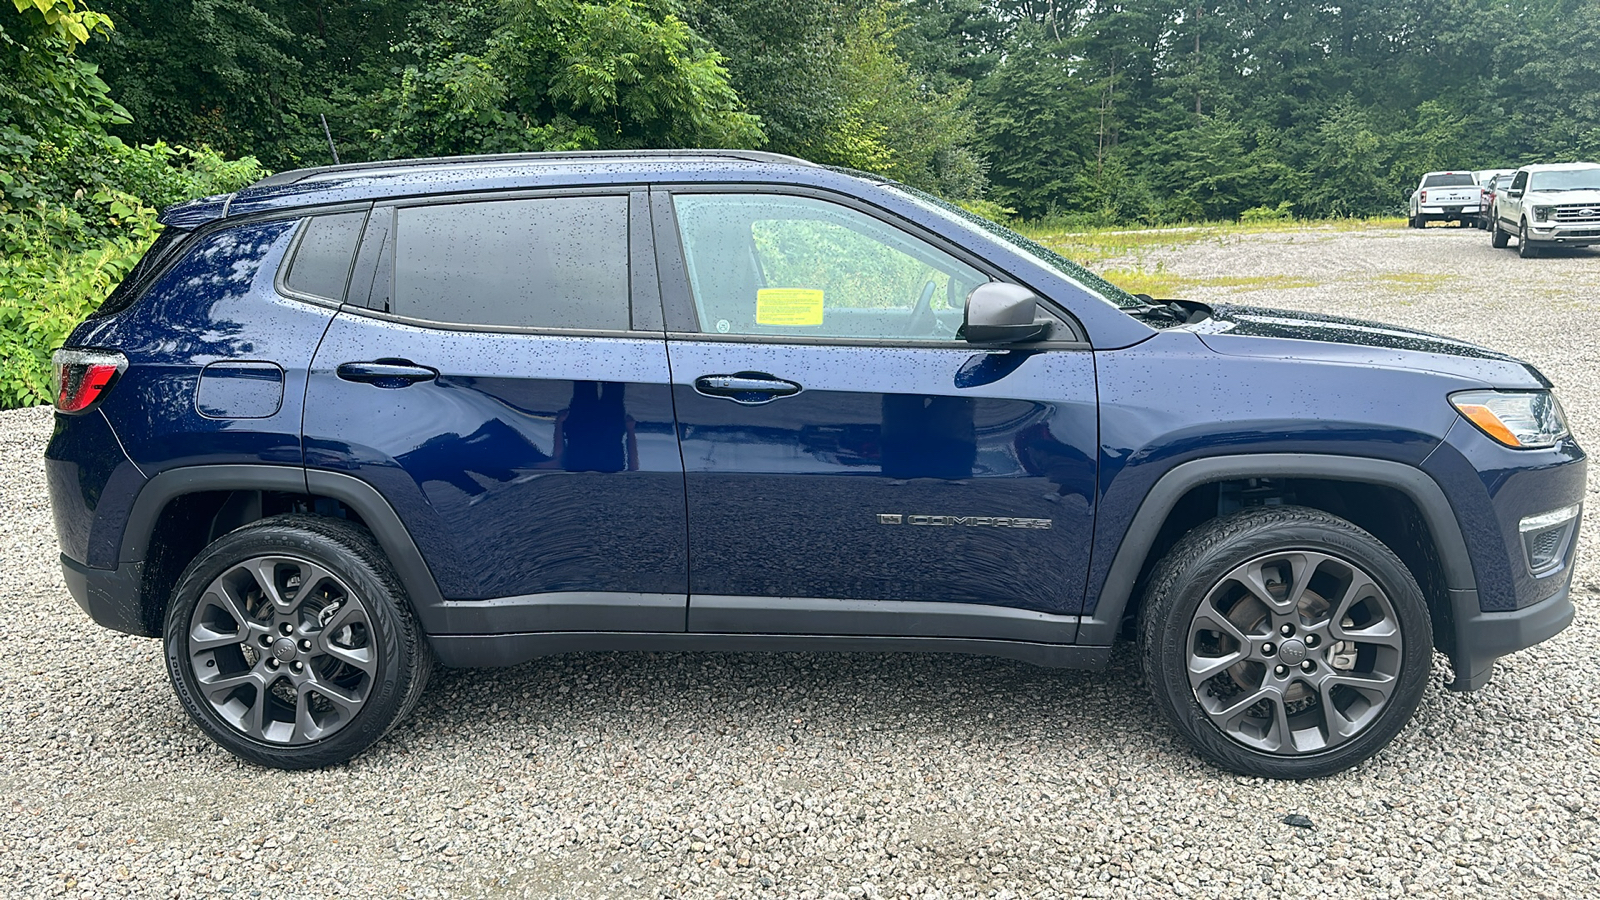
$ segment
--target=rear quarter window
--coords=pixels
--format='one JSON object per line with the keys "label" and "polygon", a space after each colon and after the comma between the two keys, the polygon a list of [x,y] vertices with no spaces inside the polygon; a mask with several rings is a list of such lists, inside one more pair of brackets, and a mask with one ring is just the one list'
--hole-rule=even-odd
{"label": "rear quarter window", "polygon": [[366,216],[365,211],[318,216],[306,220],[292,259],[289,263],[283,283],[288,289],[299,294],[337,301],[343,301],[354,253]]}

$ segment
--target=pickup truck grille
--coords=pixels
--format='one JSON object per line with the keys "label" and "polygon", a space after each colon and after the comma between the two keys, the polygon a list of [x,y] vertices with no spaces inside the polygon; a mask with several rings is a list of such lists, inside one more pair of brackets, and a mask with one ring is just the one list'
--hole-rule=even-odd
{"label": "pickup truck grille", "polygon": [[1554,207],[1554,221],[1561,223],[1593,223],[1600,224],[1600,204],[1570,204]]}

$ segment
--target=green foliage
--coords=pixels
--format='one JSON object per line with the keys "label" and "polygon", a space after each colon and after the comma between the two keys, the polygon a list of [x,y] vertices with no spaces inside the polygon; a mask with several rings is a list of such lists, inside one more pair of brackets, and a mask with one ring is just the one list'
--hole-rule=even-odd
{"label": "green foliage", "polygon": [[1257,224],[1279,222],[1290,222],[1294,221],[1293,210],[1293,204],[1288,201],[1282,201],[1275,207],[1259,206],[1243,210],[1240,215],[1240,222],[1244,224]]}
{"label": "green foliage", "polygon": [[48,358],[76,324],[95,308],[138,260],[156,234],[155,207],[202,195],[232,190],[264,174],[253,158],[229,162],[210,150],[190,150],[160,143],[133,147],[106,133],[106,127],[127,121],[125,111],[109,100],[109,91],[92,66],[73,56],[79,44],[110,29],[109,19],[67,0],[12,0],[17,13],[0,7],[0,86],[0,406],[8,407],[48,400]]}
{"label": "green foliage", "polygon": [[442,13],[430,10],[415,17],[416,37],[395,49],[414,60],[400,71],[399,83],[378,93],[374,106],[391,111],[374,123],[375,151],[384,157],[494,151],[703,146],[749,147],[762,139],[758,119],[745,111],[722,66],[723,58],[676,16],[671,4],[657,0],[506,0],[496,4],[475,0]]}
{"label": "green foliage", "polygon": [[128,233],[91,249],[69,250],[53,246],[60,231],[70,230],[73,222],[45,217],[38,222],[14,226],[3,235],[8,244],[21,243],[35,248],[30,253],[9,253],[0,258],[0,408],[12,408],[50,401],[50,356],[78,323],[91,313],[138,261],[154,237],[154,210],[128,209]]}

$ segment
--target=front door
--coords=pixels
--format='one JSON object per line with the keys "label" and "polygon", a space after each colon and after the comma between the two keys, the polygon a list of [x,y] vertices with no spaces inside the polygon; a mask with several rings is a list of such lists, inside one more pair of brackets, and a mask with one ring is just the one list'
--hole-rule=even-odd
{"label": "front door", "polygon": [[338,313],[313,363],[305,424],[307,468],[352,475],[375,487],[396,511],[424,557],[445,602],[441,608],[418,610],[430,632],[457,634],[548,631],[683,631],[687,564],[682,477],[644,196],[624,191],[407,204],[376,208],[356,264],[355,280],[369,283],[371,298]]}
{"label": "front door", "polygon": [[663,293],[693,308],[679,317],[699,330],[668,333],[674,397],[687,484],[691,631],[992,637],[1071,642],[1082,602],[1094,511],[1097,419],[1092,355],[1085,349],[976,350],[955,337],[967,292],[992,277],[979,263],[876,213],[828,198],[787,193],[683,192],[656,200],[661,247],[683,248],[664,272],[682,271],[682,286],[663,282]]}

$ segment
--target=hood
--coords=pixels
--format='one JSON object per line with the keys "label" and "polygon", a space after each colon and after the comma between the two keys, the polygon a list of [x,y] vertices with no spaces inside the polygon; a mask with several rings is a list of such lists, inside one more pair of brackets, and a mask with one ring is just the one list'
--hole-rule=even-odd
{"label": "hood", "polygon": [[1532,366],[1516,358],[1475,344],[1414,329],[1369,321],[1297,311],[1218,304],[1206,320],[1187,326],[1213,351],[1230,355],[1315,359],[1332,362],[1438,372],[1479,381],[1486,386],[1502,388],[1527,388],[1550,387],[1550,382]]}

